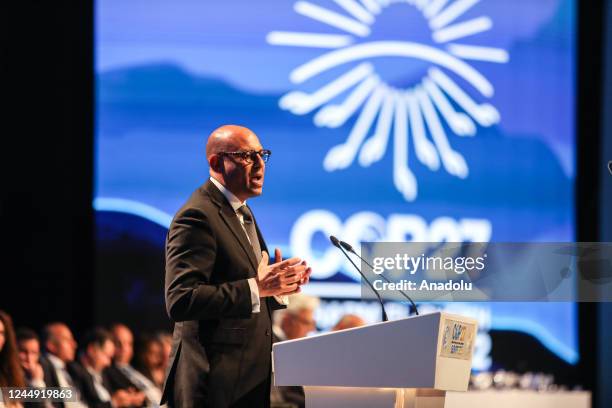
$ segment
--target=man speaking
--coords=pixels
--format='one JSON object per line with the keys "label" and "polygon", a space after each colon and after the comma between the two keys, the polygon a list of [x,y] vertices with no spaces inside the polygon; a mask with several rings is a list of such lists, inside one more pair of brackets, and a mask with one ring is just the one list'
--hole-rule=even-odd
{"label": "man speaking", "polygon": [[265,244],[252,212],[245,201],[262,193],[266,163],[272,153],[262,147],[256,135],[247,128],[227,124],[215,130],[207,141],[206,154],[210,170],[210,179],[195,191],[175,216],[169,229],[166,245],[165,298],[168,315],[175,322],[171,360],[161,402],[177,408],[200,407],[269,407],[271,368],[271,311],[283,307],[287,295],[299,292],[301,286],[308,282],[311,270],[299,257],[282,261],[280,250],[275,251],[275,262],[270,264]]}

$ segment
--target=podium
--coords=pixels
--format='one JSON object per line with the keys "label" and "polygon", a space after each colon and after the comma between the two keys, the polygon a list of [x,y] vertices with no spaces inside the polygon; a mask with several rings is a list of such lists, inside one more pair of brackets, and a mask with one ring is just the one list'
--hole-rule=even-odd
{"label": "podium", "polygon": [[304,386],[307,408],[351,407],[428,408],[443,408],[447,391],[466,391],[468,387],[473,349],[477,331],[477,322],[473,319],[441,312],[417,316],[277,343],[273,345],[273,369],[275,386]]}

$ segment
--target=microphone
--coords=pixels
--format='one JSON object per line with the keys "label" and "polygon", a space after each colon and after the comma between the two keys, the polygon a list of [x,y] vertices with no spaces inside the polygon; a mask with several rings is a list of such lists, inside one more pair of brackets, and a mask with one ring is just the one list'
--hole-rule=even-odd
{"label": "microphone", "polygon": [[[346,250],[354,254],[373,270],[375,268],[371,264],[357,253],[351,245],[343,241],[339,241],[339,244]],[[404,291],[398,290],[410,303],[415,312],[418,317],[419,314],[418,309],[414,301]],[[387,283],[391,283],[390,282],[387,277],[381,274],[382,275],[378,275],[383,278]]]}
{"label": "microphone", "polygon": [[383,322],[387,322],[388,320],[387,314],[385,309],[384,304],[378,292],[376,291],[371,283],[344,250],[340,240],[339,240],[334,236],[330,236],[329,238],[333,245],[340,249],[341,251],[350,262],[365,281],[377,297],[381,307],[382,311],[382,318]]}

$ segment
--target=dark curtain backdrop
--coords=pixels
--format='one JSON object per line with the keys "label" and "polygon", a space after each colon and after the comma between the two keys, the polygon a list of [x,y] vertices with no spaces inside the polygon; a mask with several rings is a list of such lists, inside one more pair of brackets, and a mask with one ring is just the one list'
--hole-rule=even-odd
{"label": "dark curtain backdrop", "polygon": [[0,208],[2,239],[0,306],[11,314],[17,326],[26,325],[35,328],[50,320],[62,320],[68,322],[78,331],[92,323],[93,263],[92,219],[93,133],[93,79],[92,36],[93,6],[91,1],[57,1],[9,0],[1,5],[2,78],[1,165],[2,182]]}

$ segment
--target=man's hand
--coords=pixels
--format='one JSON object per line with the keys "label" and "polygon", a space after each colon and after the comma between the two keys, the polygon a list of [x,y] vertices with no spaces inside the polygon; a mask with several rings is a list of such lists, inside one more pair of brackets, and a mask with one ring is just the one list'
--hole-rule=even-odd
{"label": "man's hand", "polygon": [[39,363],[37,357],[35,358],[30,355],[27,360],[22,362],[22,367],[28,378],[33,381],[44,381],[44,374],[42,366]]}
{"label": "man's hand", "polygon": [[[296,257],[281,261],[268,265],[269,259],[268,253],[262,250],[262,258],[258,267],[258,274],[257,283],[260,297],[264,297],[286,295],[291,295],[300,291],[300,285],[306,278],[306,283],[310,272],[310,268],[306,266],[306,262]],[[280,250],[276,254],[278,259]]]}
{"label": "man's hand", "polygon": [[130,388],[129,390],[131,398],[131,402],[130,406],[137,407],[142,407],[146,399],[146,397],[144,393],[134,388]]}
{"label": "man's hand", "polygon": [[[300,287],[307,284],[309,280],[312,270],[309,266],[303,275],[301,280],[299,283]],[[280,263],[282,260],[282,256],[281,251],[279,248],[275,248],[275,263]],[[306,265],[307,265],[306,261],[303,261],[305,266]]]}
{"label": "man's hand", "polygon": [[138,407],[142,406],[146,398],[144,393],[132,387],[128,389],[119,389],[112,395],[111,400],[114,407],[122,408],[131,407]]}
{"label": "man's hand", "polygon": [[114,407],[122,408],[131,406],[132,399],[131,394],[128,390],[118,389],[111,397],[111,402]]}
{"label": "man's hand", "polygon": [[28,373],[31,380],[38,381],[43,381],[44,379],[44,372],[42,366],[37,362],[32,365],[32,366]]}

